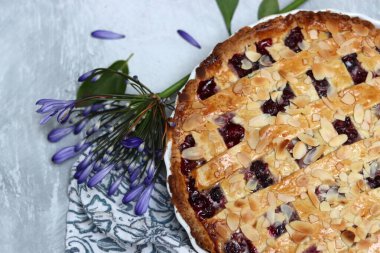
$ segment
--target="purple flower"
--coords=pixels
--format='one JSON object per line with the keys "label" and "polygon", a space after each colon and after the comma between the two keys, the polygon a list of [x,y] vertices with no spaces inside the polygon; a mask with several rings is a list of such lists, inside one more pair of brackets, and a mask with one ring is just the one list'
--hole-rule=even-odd
{"label": "purple flower", "polygon": [[196,47],[200,49],[201,49],[201,45],[190,35],[186,32],[182,30],[177,30],[177,32],[182,38],[195,47]]}
{"label": "purple flower", "polygon": [[92,161],[93,155],[87,155],[77,166],[77,170],[80,171],[84,169],[88,166],[89,166]]}
{"label": "purple flower", "polygon": [[84,119],[82,120],[75,124],[75,125],[73,133],[76,135],[81,132],[86,125],[89,121],[88,119]]}
{"label": "purple flower", "polygon": [[64,123],[69,119],[71,112],[75,105],[75,100],[66,100],[46,99],[41,99],[36,102],[37,105],[41,105],[41,107],[36,111],[41,114],[49,113],[50,114],[41,120],[40,124],[44,124],[53,116],[58,113],[57,117],[57,121],[60,123]]}
{"label": "purple flower", "polygon": [[111,31],[105,30],[96,30],[91,33],[91,36],[98,39],[110,40],[119,39],[125,38],[125,35],[116,33]]}
{"label": "purple flower", "polygon": [[88,181],[87,185],[90,187],[92,187],[99,183],[113,168],[114,166],[112,163],[105,168],[99,171]]}
{"label": "purple flower", "polygon": [[40,121],[40,125],[43,125],[47,123],[58,111],[54,111],[53,113],[47,115]]}
{"label": "purple flower", "polygon": [[150,198],[153,188],[154,185],[152,183],[145,188],[136,204],[135,209],[135,214],[138,215],[143,215],[146,211],[147,210]]}
{"label": "purple flower", "polygon": [[136,170],[135,168],[131,174],[130,172],[130,176],[129,180],[130,182],[134,182],[140,174],[141,170],[141,168],[144,166],[140,166],[136,168]]}
{"label": "purple flower", "polygon": [[140,184],[132,189],[123,197],[122,202],[125,204],[127,204],[132,201],[136,199],[141,193],[144,189],[146,187],[142,184]]}
{"label": "purple flower", "polygon": [[78,184],[80,184],[86,181],[86,180],[90,174],[93,169],[94,162],[90,164],[78,173],[78,175],[74,175],[75,179],[76,177],[78,181]]}
{"label": "purple flower", "polygon": [[51,142],[57,142],[61,140],[63,138],[69,134],[73,131],[73,126],[69,126],[71,127],[57,128],[52,130],[48,135],[48,140]]}
{"label": "purple flower", "polygon": [[90,146],[91,146],[91,143],[87,142],[84,140],[82,140],[82,141],[74,146],[75,153],[76,152],[81,152],[85,150]]}
{"label": "purple flower", "polygon": [[91,70],[83,74],[78,78],[78,82],[82,82],[87,80],[94,72],[94,70]]}
{"label": "purple flower", "polygon": [[107,193],[109,196],[113,195],[117,190],[123,178],[123,176],[121,176],[113,182],[110,186]]}
{"label": "purple flower", "polygon": [[61,149],[53,155],[52,160],[55,164],[60,164],[66,161],[67,160],[72,158],[79,154],[75,150],[75,146],[69,146]]}
{"label": "purple flower", "polygon": [[122,141],[122,145],[127,148],[136,148],[140,146],[140,143],[141,145],[144,141],[141,138],[137,137],[130,137],[126,138],[126,139]]}

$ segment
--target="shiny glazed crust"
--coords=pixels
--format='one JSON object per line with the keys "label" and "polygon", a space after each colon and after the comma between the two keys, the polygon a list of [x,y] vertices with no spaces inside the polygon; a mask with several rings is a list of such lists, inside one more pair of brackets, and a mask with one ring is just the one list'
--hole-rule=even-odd
{"label": "shiny glazed crust", "polygon": [[[252,27],[244,27],[229,39],[217,45],[210,56],[196,69],[196,78],[189,81],[179,96],[173,121],[175,125],[169,134],[172,141],[170,186],[173,203],[189,226],[193,236],[201,247],[210,252],[223,252],[224,246],[236,229],[244,233],[259,252],[302,252],[312,245],[317,245],[322,252],[367,251],[375,243],[359,233],[358,228],[371,226],[366,233],[377,234],[376,226],[380,209],[375,203],[379,201],[380,193],[377,189],[370,189],[362,183],[354,183],[359,186],[352,187],[349,180],[344,184],[336,179],[345,172],[348,178],[361,166],[380,158],[379,142],[380,127],[376,123],[376,113],[371,109],[380,102],[380,78],[372,74],[367,75],[365,82],[355,85],[340,57],[356,52],[363,68],[369,73],[376,73],[380,67],[380,55],[375,48],[380,46],[380,33],[369,21],[329,12],[303,12],[276,18]],[[191,172],[199,190],[205,190],[217,184],[223,189],[227,202],[224,208],[211,218],[200,221],[189,202],[186,178],[181,171],[181,152],[179,147],[190,132],[195,139],[196,149],[207,162]],[[333,182],[341,188],[350,188],[345,195],[361,195],[346,201],[340,215],[353,215],[345,209],[354,209],[355,202],[361,204],[363,214],[359,221],[352,221],[356,227],[352,230],[349,222],[339,224],[335,213],[326,216],[328,205],[319,203],[310,187]],[[273,39],[273,45],[267,49],[276,62],[266,68],[262,68],[240,79],[228,62],[235,54],[255,50],[255,43],[268,38]],[[240,168],[249,168],[251,162],[259,158],[271,166],[271,173],[276,177],[276,183],[253,193],[237,183],[243,178]],[[285,203],[290,203],[298,213],[299,221],[293,221],[286,225],[287,232],[275,240],[267,236],[267,230],[260,227],[258,223],[264,223],[271,210]],[[234,122],[244,126],[246,133],[243,141],[228,150],[218,132],[218,125],[210,123],[225,112],[234,112]],[[296,96],[289,107],[275,116],[263,114],[260,108],[263,101],[280,96],[287,82]],[[319,142],[314,152],[321,154],[302,170],[292,157],[297,151],[287,149],[289,143],[296,138],[311,148],[314,142]],[[331,122],[344,119],[350,116],[362,139],[350,145],[342,145],[346,138],[334,131]],[[301,52],[295,53],[283,45],[287,35],[295,27],[301,27],[304,39]],[[304,73],[311,68],[317,80],[327,79],[331,85],[327,97],[319,97]],[[196,93],[199,83],[213,77],[219,92],[201,101]],[[369,225],[362,222],[365,213],[370,213],[374,221]],[[234,191],[233,187],[245,190]]]}

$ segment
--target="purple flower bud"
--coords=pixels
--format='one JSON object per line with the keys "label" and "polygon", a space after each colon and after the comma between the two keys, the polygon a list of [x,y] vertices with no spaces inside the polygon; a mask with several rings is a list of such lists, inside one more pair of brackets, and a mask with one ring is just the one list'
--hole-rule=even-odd
{"label": "purple flower bud", "polygon": [[110,196],[114,194],[117,190],[123,178],[123,176],[121,176],[113,182],[109,188],[107,194]]}
{"label": "purple flower bud", "polygon": [[69,134],[73,131],[73,126],[69,126],[71,127],[59,128],[53,129],[48,135],[48,140],[51,142],[57,142],[61,140],[63,138]]}
{"label": "purple flower bud", "polygon": [[76,135],[81,132],[86,125],[89,121],[88,119],[84,119],[80,121],[76,124],[75,125],[73,133]]}
{"label": "purple flower bud", "polygon": [[74,104],[71,104],[69,105],[59,112],[58,116],[57,117],[57,121],[62,124],[64,124],[69,118],[71,114],[72,109],[74,108]]}
{"label": "purple flower bud", "polygon": [[86,106],[82,113],[83,116],[85,117],[89,115],[91,111],[91,106],[87,106],[87,108]]}
{"label": "purple flower bud", "polygon": [[75,152],[81,152],[85,150],[90,146],[91,146],[91,143],[87,142],[85,141],[87,140],[83,140],[74,146]]}
{"label": "purple flower bud", "polygon": [[119,39],[125,38],[125,35],[119,34],[111,31],[105,30],[96,30],[91,33],[91,36],[98,39],[110,40]]}
{"label": "purple flower bud", "polygon": [[140,195],[143,190],[145,186],[142,184],[140,184],[132,189],[123,197],[122,201],[124,204],[128,204],[130,202],[134,200]]}
{"label": "purple flower bud", "polygon": [[186,32],[182,30],[177,30],[177,32],[182,38],[195,47],[196,47],[200,49],[201,49],[201,45],[190,35]]}
{"label": "purple flower bud", "polygon": [[138,146],[138,150],[139,152],[143,152],[145,147],[145,143],[144,142],[142,143]]}
{"label": "purple flower bud", "polygon": [[87,80],[94,72],[94,70],[91,70],[83,74],[78,78],[78,82],[82,82]]}
{"label": "purple flower bud", "polygon": [[127,138],[121,142],[124,147],[129,148],[136,148],[140,146],[143,142],[143,140],[141,138],[137,137],[129,137]]}
{"label": "purple flower bud", "polygon": [[53,113],[47,115],[40,121],[40,125],[43,125],[47,123],[58,111],[54,111]]}
{"label": "purple flower bud", "polygon": [[77,153],[79,152],[75,152],[75,147],[73,146],[68,146],[70,147],[65,147],[61,149],[53,155],[52,160],[55,164],[60,164],[66,161],[67,160],[72,158],[79,154]]}
{"label": "purple flower bud", "polygon": [[143,215],[147,210],[149,203],[149,202],[153,188],[153,186],[155,185],[151,184],[147,186],[141,194],[139,199],[136,204],[135,209],[135,214],[141,216],[139,215]]}
{"label": "purple flower bud", "polygon": [[80,171],[86,168],[92,161],[93,155],[87,155],[77,166],[77,170]]}
{"label": "purple flower bud", "polygon": [[140,174],[141,170],[141,168],[144,166],[140,166],[135,169],[133,171],[130,175],[129,181],[132,182],[134,182]]}
{"label": "purple flower bud", "polygon": [[94,166],[94,171],[98,171],[102,169],[103,168],[101,160],[100,160],[96,161],[96,162]]}
{"label": "purple flower bud", "polygon": [[89,165],[81,171],[77,177],[78,184],[80,184],[86,181],[86,180],[90,174],[93,169],[93,167],[94,163],[93,163]]}
{"label": "purple flower bud", "polygon": [[90,187],[92,187],[99,183],[113,168],[115,166],[112,164],[110,165],[109,165],[105,168],[96,173],[88,182],[87,185]]}
{"label": "purple flower bud", "polygon": [[99,110],[104,108],[104,104],[102,103],[95,103],[97,104],[93,104],[91,107],[91,112],[95,112],[99,111]]}

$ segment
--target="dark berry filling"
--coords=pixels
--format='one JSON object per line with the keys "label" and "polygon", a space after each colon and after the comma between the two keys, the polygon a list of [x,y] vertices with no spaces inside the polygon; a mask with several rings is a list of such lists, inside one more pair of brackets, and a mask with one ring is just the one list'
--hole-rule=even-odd
{"label": "dark berry filling", "polygon": [[339,135],[340,134],[345,134],[348,136],[348,140],[343,144],[346,145],[351,144],[359,140],[360,138],[358,133],[354,126],[349,117],[346,117],[344,121],[339,120],[335,120],[333,123],[334,128],[335,128]]}
{"label": "dark berry filling", "polygon": [[290,104],[290,100],[294,98],[295,96],[289,85],[290,84],[287,84],[282,93],[282,95],[280,99],[276,102],[271,99],[265,101],[261,107],[263,113],[269,114],[273,116],[276,116],[280,111],[283,112],[285,111],[285,107],[289,105]]}
{"label": "dark berry filling", "polygon": [[271,62],[274,63],[275,61],[269,53],[266,48],[272,46],[272,42],[273,43],[271,38],[266,38],[268,39],[265,39],[255,43],[256,47],[256,51],[262,55],[264,55],[268,56]]}
{"label": "dark berry filling", "polygon": [[[282,221],[272,221],[269,227],[268,228],[269,234],[274,237],[277,238],[286,232],[286,225],[295,220],[299,220],[299,217],[293,206],[290,204],[282,204],[275,209],[275,214],[277,213],[281,213],[284,215],[285,219]],[[266,217],[268,218],[269,213],[266,213]]]}
{"label": "dark berry filling", "polygon": [[220,133],[223,138],[227,148],[230,148],[236,145],[242,141],[245,135],[245,129],[241,125],[233,123],[231,119],[227,119],[227,121],[224,126],[218,129]]}
{"label": "dark berry filling", "polygon": [[357,59],[357,55],[356,53],[352,53],[341,58],[351,76],[355,84],[358,84],[364,82],[366,79],[368,72],[362,68],[361,64]]}
{"label": "dark berry filling", "polygon": [[185,149],[192,147],[196,146],[195,145],[195,141],[192,135],[190,134],[186,136],[184,141],[180,146],[179,148],[181,152]]}
{"label": "dark berry filling", "polygon": [[249,239],[245,237],[243,233],[239,232],[235,232],[235,233],[231,235],[231,240],[227,241],[224,247],[224,252],[227,253],[256,253],[258,252],[256,248]]}
{"label": "dark berry filling", "polygon": [[255,185],[255,187],[251,190],[254,192],[261,189],[265,188],[271,185],[275,182],[274,178],[270,171],[268,167],[268,164],[260,160],[257,160],[253,162],[252,163],[249,170],[245,173],[245,179],[250,183]]}
{"label": "dark berry filling", "polygon": [[256,51],[262,55],[269,55],[269,53],[266,48],[267,47],[273,46],[272,45],[272,39],[270,38],[266,38],[268,39],[265,39],[255,43],[256,47]]}
{"label": "dark berry filling", "polygon": [[213,77],[210,79],[199,82],[198,88],[197,91],[198,97],[202,100],[204,100],[210,97],[216,93],[217,91],[217,87]]}
{"label": "dark berry filling", "polygon": [[276,226],[277,225],[272,225],[268,227],[268,228],[270,235],[276,238],[285,233],[286,231],[285,223],[282,223],[280,224]]}
{"label": "dark berry filling", "polygon": [[313,245],[311,246],[302,253],[321,253],[321,251],[317,250],[317,246],[315,245]]}
{"label": "dark berry filling", "polygon": [[220,187],[216,186],[209,191],[200,191],[196,188],[194,179],[190,178],[188,182],[189,201],[193,208],[196,213],[201,220],[205,219],[210,218],[215,215],[217,211],[224,207],[227,201]]}
{"label": "dark berry filling", "polygon": [[316,194],[320,202],[327,201],[332,198],[334,199],[339,198],[344,198],[345,196],[345,194],[344,193],[340,193],[338,192],[339,188],[339,186],[335,185],[331,186],[327,185],[319,185],[315,190],[315,194]]}
{"label": "dark berry filling", "polygon": [[297,53],[301,51],[298,44],[302,42],[304,38],[300,27],[296,27],[292,29],[289,34],[285,40],[285,45],[291,49],[293,51]]}
{"label": "dark berry filling", "polygon": [[182,157],[181,162],[181,171],[183,175],[188,176],[189,176],[191,171],[200,166],[206,163],[207,162],[203,159],[199,160],[191,160],[183,159]]}
{"label": "dark berry filling", "polygon": [[312,82],[313,86],[314,86],[316,91],[320,98],[325,97],[327,97],[327,95],[329,87],[329,83],[325,77],[323,80],[316,80],[311,70],[309,70],[305,73],[311,78]]}
{"label": "dark berry filling", "polygon": [[377,161],[375,161],[370,164],[370,173],[369,177],[366,178],[366,180],[370,188],[374,189],[380,187],[380,173],[379,162]]}
{"label": "dark berry filling", "polygon": [[[231,64],[238,75],[241,78],[245,76],[246,76],[254,71],[259,69],[260,65],[258,62],[252,62],[247,59],[249,58],[246,58],[245,54],[236,54],[229,60],[229,64]],[[252,65],[252,67],[248,69],[243,69],[242,66],[242,60],[244,60],[249,61]]]}

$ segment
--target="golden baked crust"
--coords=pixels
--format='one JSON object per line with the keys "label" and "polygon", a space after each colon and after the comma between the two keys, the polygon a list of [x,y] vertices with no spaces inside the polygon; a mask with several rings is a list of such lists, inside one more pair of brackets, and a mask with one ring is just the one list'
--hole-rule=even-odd
{"label": "golden baked crust", "polygon": [[[211,252],[225,252],[239,241],[248,250],[247,241],[253,245],[250,252],[302,252],[313,247],[320,252],[355,252],[380,251],[376,243],[380,234],[380,189],[375,182],[377,161],[380,157],[380,119],[377,106],[380,102],[380,33],[372,24],[367,21],[331,12],[302,12],[273,19],[250,28],[245,27],[223,43],[218,44],[212,53],[196,70],[196,78],[189,81],[179,96],[173,121],[176,125],[169,131],[172,142],[170,188],[173,194],[172,201],[190,227],[194,238],[201,247]],[[211,216],[200,217],[189,202],[189,177],[193,180],[195,191],[208,193],[216,187],[223,192],[223,204],[217,204]],[[241,126],[244,130],[243,138],[232,146],[226,143],[221,130],[229,123]],[[254,174],[252,167],[255,161],[265,165],[269,174],[264,185]],[[290,33],[299,28],[302,33],[302,41],[295,44],[287,41]],[[198,92],[200,86],[211,82],[217,87],[203,97]],[[187,173],[182,172],[181,167],[184,160],[194,162],[196,168]],[[254,70],[243,77],[231,59],[239,59],[243,73],[248,69]],[[267,53],[261,52],[257,43],[271,38],[270,46],[266,47]],[[263,108],[268,101],[277,105],[275,111]],[[269,229],[282,229],[279,235]],[[283,228],[277,226],[280,220]]]}

